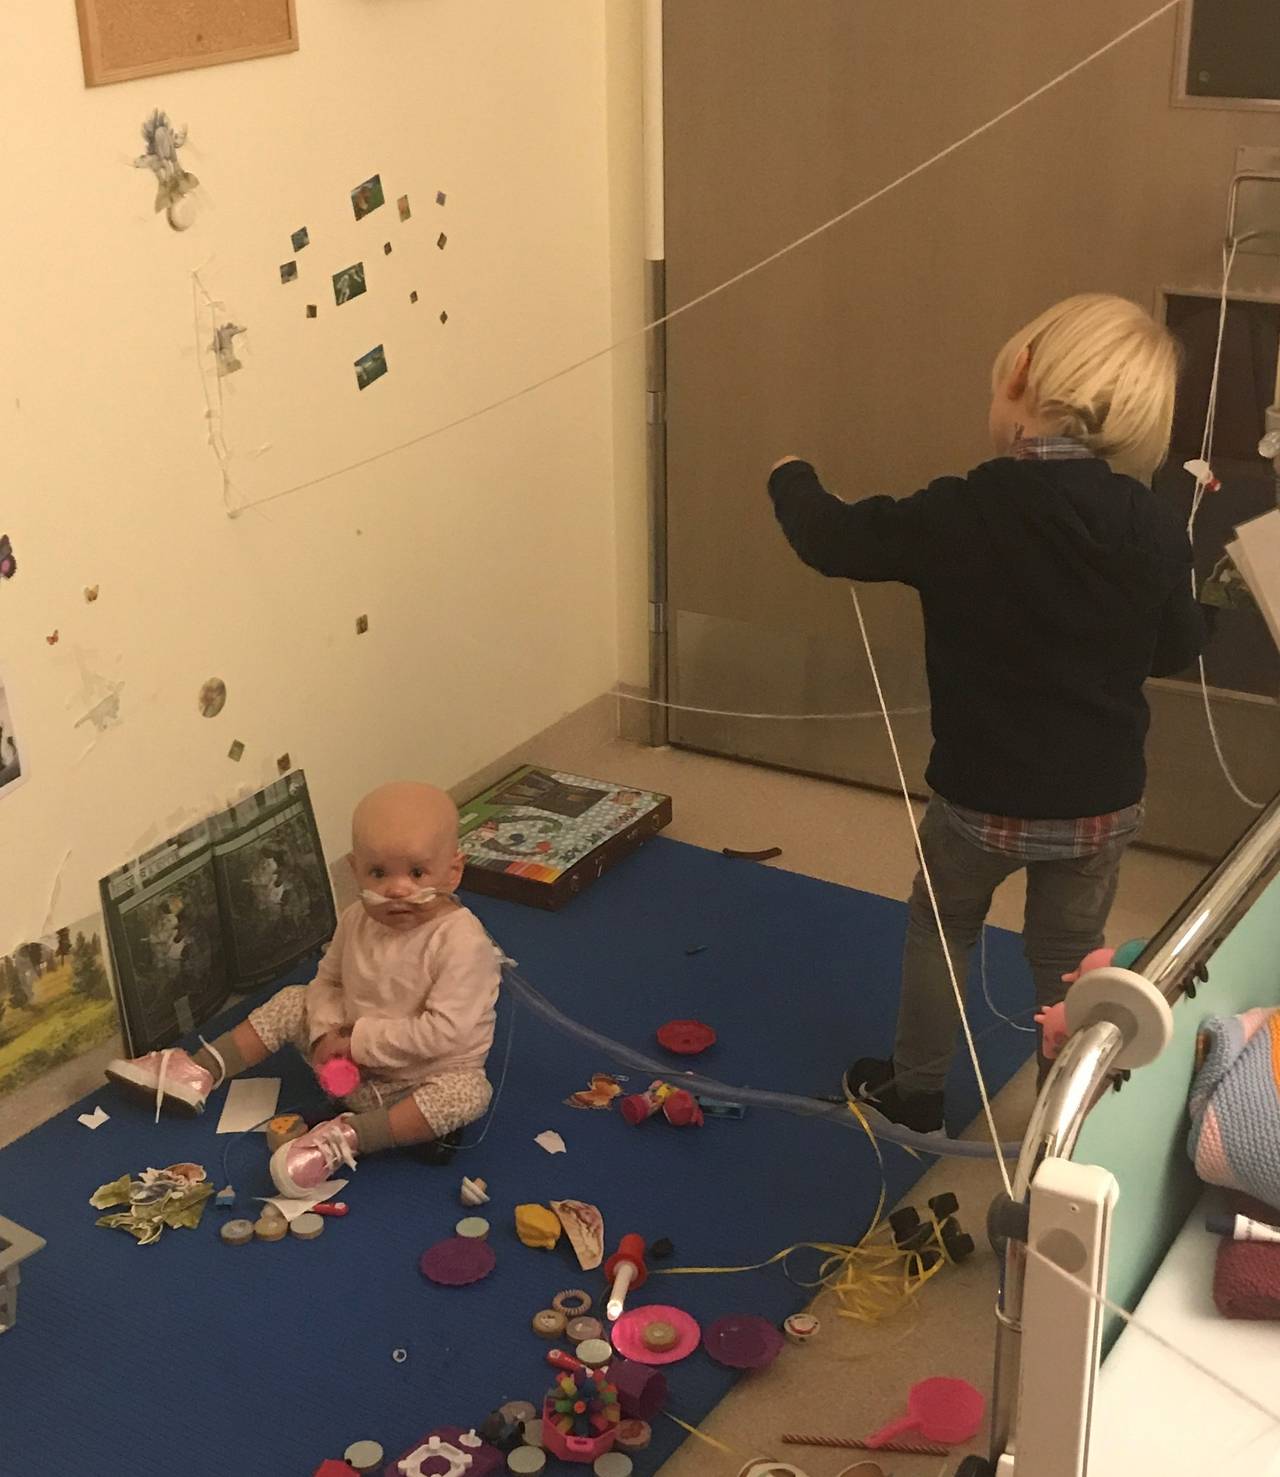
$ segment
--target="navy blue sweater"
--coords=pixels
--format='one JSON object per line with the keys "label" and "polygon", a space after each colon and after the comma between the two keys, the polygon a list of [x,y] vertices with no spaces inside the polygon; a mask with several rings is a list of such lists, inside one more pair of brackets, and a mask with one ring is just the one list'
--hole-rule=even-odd
{"label": "navy blue sweater", "polygon": [[1179,673],[1199,655],[1206,635],[1203,617],[1191,590],[1191,552],[1184,527],[1147,487],[1094,458],[1044,461],[1003,458],[980,465],[965,477],[942,478],[905,500],[877,495],[849,505],[826,492],[808,462],[789,462],[771,475],[769,489],[780,525],[801,560],[824,575],[852,580],[902,582],[918,591],[923,611],[934,745],[926,777],[933,791],[957,805],[992,814],[1026,818],[1070,818],[1105,814],[1140,801],[1146,782],[1144,747],[1150,717],[1142,686],[1149,677]]}

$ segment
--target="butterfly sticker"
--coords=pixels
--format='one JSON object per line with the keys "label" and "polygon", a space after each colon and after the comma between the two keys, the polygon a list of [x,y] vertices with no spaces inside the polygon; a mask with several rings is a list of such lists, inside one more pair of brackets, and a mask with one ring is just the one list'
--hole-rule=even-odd
{"label": "butterfly sticker", "polygon": [[13,552],[11,541],[9,535],[2,535],[0,539],[0,580],[11,579],[17,571],[17,562]]}
{"label": "butterfly sticker", "polygon": [[574,1093],[564,1101],[566,1106],[586,1110],[608,1110],[615,1098],[621,1095],[623,1089],[619,1078],[608,1074],[599,1073],[592,1075],[589,1088]]}

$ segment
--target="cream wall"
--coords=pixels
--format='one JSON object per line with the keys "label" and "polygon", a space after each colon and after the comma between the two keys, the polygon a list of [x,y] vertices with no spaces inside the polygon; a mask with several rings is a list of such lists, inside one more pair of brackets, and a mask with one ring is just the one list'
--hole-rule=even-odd
{"label": "cream wall", "polygon": [[[288,497],[279,492],[452,421],[606,344],[633,307],[639,277],[639,175],[629,176],[627,80],[639,67],[626,4],[492,0],[298,0],[302,50],[291,56],[85,90],[72,0],[10,0],[0,13],[0,44],[10,61],[0,102],[9,205],[2,239],[5,353],[0,371],[0,532],[11,535],[20,570],[0,588],[0,669],[14,703],[30,781],[0,796],[0,950],[94,908],[98,876],[177,825],[274,776],[281,752],[307,770],[329,854],[341,852],[352,800],[388,776],[416,774],[451,784],[615,683],[620,623],[645,554],[617,536],[643,506],[643,443],[628,427],[627,364],[605,359],[489,415]],[[222,413],[236,501],[272,500],[229,519],[206,420],[207,325],[197,325],[191,277],[195,270],[246,334],[241,372],[225,380]],[[132,168],[143,117],[156,105],[191,129],[183,163],[201,178],[196,225],[179,235],[154,213],[151,175]],[[336,309],[328,276],[357,258],[366,261],[370,292]],[[356,224],[347,192],[380,171],[389,203]],[[101,733],[78,721],[111,683],[121,683],[119,724]],[[351,361],[381,341],[391,373],[358,394]],[[299,225],[311,231],[296,283],[282,287],[277,270]],[[225,679],[230,701],[216,720],[197,714],[200,684]],[[415,214],[402,226],[394,198],[407,191]],[[247,745],[240,765],[226,756],[235,738]]]}
{"label": "cream wall", "polygon": [[618,676],[625,685],[648,687],[649,532],[646,475],[645,386],[646,340],[635,332],[645,322],[643,102],[642,75],[644,0],[604,0],[606,24],[612,267],[613,273],[613,338],[621,345],[612,356],[615,451],[615,489],[618,584]]}

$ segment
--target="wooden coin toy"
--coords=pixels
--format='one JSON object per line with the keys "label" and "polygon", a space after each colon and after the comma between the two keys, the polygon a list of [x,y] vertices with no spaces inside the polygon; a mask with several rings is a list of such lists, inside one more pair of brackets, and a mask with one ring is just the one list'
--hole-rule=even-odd
{"label": "wooden coin toy", "polygon": [[603,1338],[586,1340],[577,1345],[576,1354],[579,1362],[589,1369],[600,1369],[608,1365],[612,1360],[614,1351],[610,1343]]}
{"label": "wooden coin toy", "polygon": [[635,1452],[648,1448],[652,1438],[652,1429],[647,1421],[632,1418],[622,1420],[619,1424],[616,1436],[616,1446],[620,1451]]}
{"label": "wooden coin toy", "polygon": [[563,1312],[553,1308],[542,1310],[535,1314],[531,1322],[532,1329],[540,1337],[547,1339],[556,1339],[564,1335],[567,1327],[567,1320]]}
{"label": "wooden coin toy", "polygon": [[384,1450],[379,1443],[369,1440],[360,1440],[348,1447],[344,1454],[344,1459],[359,1477],[372,1477],[377,1472],[384,1460]]}

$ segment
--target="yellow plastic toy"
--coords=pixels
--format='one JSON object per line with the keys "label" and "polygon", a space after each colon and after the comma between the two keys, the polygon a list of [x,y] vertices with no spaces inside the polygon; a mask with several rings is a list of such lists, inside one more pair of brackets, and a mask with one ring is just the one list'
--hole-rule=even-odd
{"label": "yellow plastic toy", "polygon": [[561,1222],[551,1210],[540,1204],[526,1204],[515,1207],[515,1224],[518,1237],[523,1244],[533,1248],[554,1249],[562,1232]]}

